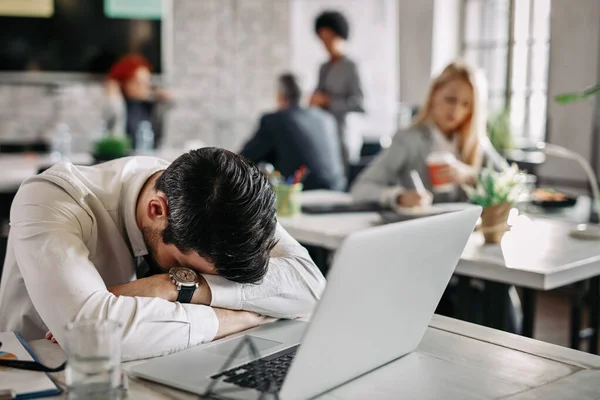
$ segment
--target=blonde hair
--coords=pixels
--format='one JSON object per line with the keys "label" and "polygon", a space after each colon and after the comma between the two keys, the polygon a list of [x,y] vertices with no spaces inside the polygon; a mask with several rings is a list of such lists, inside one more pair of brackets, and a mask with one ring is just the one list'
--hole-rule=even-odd
{"label": "blonde hair", "polygon": [[462,79],[470,85],[473,91],[473,98],[470,118],[462,124],[457,133],[459,136],[459,148],[462,161],[469,165],[479,167],[481,163],[482,153],[480,146],[481,137],[486,134],[487,104],[487,87],[485,78],[482,72],[461,61],[455,61],[447,66],[431,83],[424,105],[414,119],[413,124],[419,126],[431,124],[432,100],[434,95],[442,86],[455,79]]}

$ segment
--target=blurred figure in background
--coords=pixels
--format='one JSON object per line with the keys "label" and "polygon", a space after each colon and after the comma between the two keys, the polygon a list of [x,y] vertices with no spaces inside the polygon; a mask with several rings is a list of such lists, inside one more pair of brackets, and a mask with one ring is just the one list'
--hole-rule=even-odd
{"label": "blurred figure in background", "polygon": [[[417,190],[410,171],[417,171],[428,191],[434,191],[436,182],[447,182],[446,189],[449,185],[453,190],[436,193],[435,201],[458,201],[461,195],[459,184],[474,184],[481,166],[482,154],[479,137],[485,137],[486,106],[485,79],[469,66],[460,62],[454,62],[446,67],[440,75],[433,80],[422,108],[415,118],[413,126],[396,134],[390,147],[386,150],[358,177],[351,190],[353,197],[358,201],[379,201],[384,205],[410,207],[426,205],[432,201],[431,193]],[[431,155],[436,155],[438,160],[434,171]],[[439,159],[450,160],[445,162]]]}
{"label": "blurred figure in background", "polygon": [[315,21],[315,31],[322,42],[330,58],[327,62],[321,65],[317,87],[310,100],[310,105],[319,107],[331,112],[338,122],[338,132],[346,174],[349,166],[349,151],[347,139],[345,134],[346,120],[346,115],[351,112],[364,112],[363,97],[360,80],[356,64],[345,55],[345,43],[349,36],[349,25],[347,19],[340,13],[336,11],[326,11],[319,15]]}
{"label": "blurred figure in background", "polygon": [[105,86],[106,100],[104,106],[103,115],[107,130],[116,135],[124,134],[131,139],[132,148],[136,148],[136,133],[142,122],[147,121],[151,123],[154,134],[154,148],[159,147],[162,137],[162,129],[164,113],[170,106],[172,102],[172,95],[167,90],[156,90],[152,87],[151,78],[151,65],[142,55],[132,54],[123,57],[111,67]]}
{"label": "blurred figure in background", "polygon": [[256,133],[243,147],[241,154],[255,163],[262,162],[269,162],[284,176],[292,176],[303,164],[310,170],[309,174],[304,182],[304,190],[318,189],[345,190],[346,186],[346,180],[344,174],[336,120],[328,113],[318,108],[302,108],[299,104],[301,97],[301,90],[294,76],[290,74],[284,74],[278,79],[277,99],[278,111],[262,116]]}

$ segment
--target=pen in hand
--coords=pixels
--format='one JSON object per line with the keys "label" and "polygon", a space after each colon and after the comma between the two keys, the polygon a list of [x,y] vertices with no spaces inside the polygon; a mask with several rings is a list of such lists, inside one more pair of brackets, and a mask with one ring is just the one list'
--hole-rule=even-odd
{"label": "pen in hand", "polygon": [[419,174],[416,170],[411,170],[410,173],[411,178],[413,182],[415,190],[421,195],[423,196],[427,194],[427,190],[426,190],[421,178]]}

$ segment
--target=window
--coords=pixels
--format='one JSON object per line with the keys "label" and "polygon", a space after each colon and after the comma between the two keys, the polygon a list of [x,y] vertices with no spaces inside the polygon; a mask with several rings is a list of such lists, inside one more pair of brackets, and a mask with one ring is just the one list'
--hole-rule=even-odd
{"label": "window", "polygon": [[488,79],[490,112],[498,111],[506,107],[511,110],[511,120],[514,136],[527,138],[538,141],[545,139],[549,47],[550,0],[463,0],[463,18],[462,49],[463,57],[469,62],[483,69]]}

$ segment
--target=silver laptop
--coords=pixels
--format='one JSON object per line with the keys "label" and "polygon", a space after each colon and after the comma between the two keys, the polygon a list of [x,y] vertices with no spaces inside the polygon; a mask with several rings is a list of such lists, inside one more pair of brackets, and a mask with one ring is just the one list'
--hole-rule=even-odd
{"label": "silver laptop", "polygon": [[[130,371],[136,376],[201,395],[210,387],[215,398],[257,399],[266,391],[277,391],[280,399],[286,400],[312,398],[413,351],[419,344],[481,212],[481,207],[474,206],[462,211],[376,227],[350,235],[338,251],[328,277],[328,285],[309,323],[287,320],[265,325],[222,340],[149,361],[135,367]],[[227,358],[249,339],[260,353],[259,361],[247,350],[242,350],[232,359]]]}

